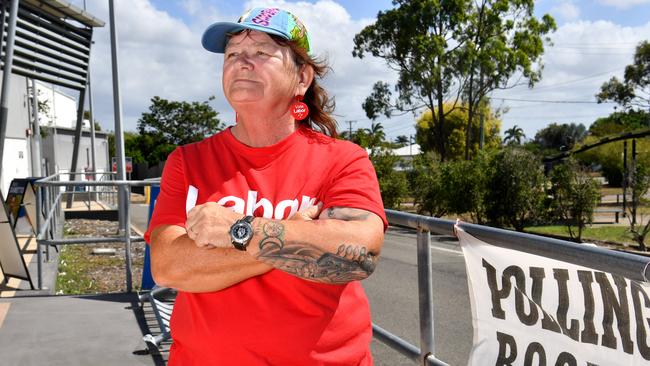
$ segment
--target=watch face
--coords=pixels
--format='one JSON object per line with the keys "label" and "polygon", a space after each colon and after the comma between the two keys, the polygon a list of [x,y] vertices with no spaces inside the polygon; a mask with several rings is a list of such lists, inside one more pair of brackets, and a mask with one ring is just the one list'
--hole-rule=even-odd
{"label": "watch face", "polygon": [[252,235],[252,229],[250,225],[251,224],[243,223],[237,223],[237,224],[233,226],[231,233],[232,237],[236,240],[240,242],[244,242],[248,240],[249,240]]}

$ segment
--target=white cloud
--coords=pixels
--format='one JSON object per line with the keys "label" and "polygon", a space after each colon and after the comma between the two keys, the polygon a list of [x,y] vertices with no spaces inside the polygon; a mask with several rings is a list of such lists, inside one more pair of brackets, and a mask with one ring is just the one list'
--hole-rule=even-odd
{"label": "white cloud", "polygon": [[[219,77],[216,57],[202,50],[195,31],[178,19],[153,7],[148,0],[135,0],[128,3],[116,2],[116,27],[118,31],[120,92],[123,108],[123,122],[125,130],[135,130],[137,120],[148,107],[150,99],[155,96],[177,100],[202,101],[218,93]],[[88,8],[89,12],[106,21],[106,26],[95,30],[95,41],[91,61],[95,115],[105,128],[113,129],[113,96],[108,8],[105,2],[93,3],[97,8]]]}
{"label": "white cloud", "polygon": [[640,5],[646,4],[650,4],[650,0],[599,0],[600,3],[607,6],[611,6],[620,9],[627,9]]}
{"label": "white cloud", "polygon": [[[391,81],[396,80],[394,74],[386,68],[381,60],[366,57],[362,60],[352,57],[353,36],[368,24],[370,20],[352,20],[348,12],[340,5],[330,0],[322,0],[315,3],[286,3],[282,1],[250,2],[243,4],[236,14],[224,14],[210,2],[203,0],[184,0],[181,6],[190,18],[184,22],[181,16],[156,9],[149,0],[134,0],[128,3],[116,2],[116,20],[118,32],[120,81],[124,130],[135,130],[138,118],[146,111],[153,96],[186,101],[203,101],[213,94],[217,98],[211,103],[220,114],[220,119],[229,124],[234,123],[234,113],[223,96],[221,85],[222,56],[207,52],[200,46],[200,38],[204,29],[210,24],[217,21],[234,21],[247,9],[254,6],[279,6],[292,12],[304,22],[311,34],[318,55],[326,56],[333,71],[325,78],[324,85],[336,99],[336,113],[341,129],[346,128],[345,120],[359,119],[354,128],[370,126],[370,122],[366,120],[360,104],[371,91],[373,83],[379,80]],[[96,117],[102,124],[104,128],[113,129],[112,81],[108,13],[106,2],[94,2],[88,11],[106,22],[106,27],[95,29],[95,43],[92,54],[93,97]],[[400,119],[383,122],[387,128],[400,124]]]}
{"label": "white cloud", "polygon": [[[134,0],[128,3],[116,2],[120,50],[120,75],[124,122],[126,130],[135,130],[137,118],[148,109],[150,98],[156,95],[177,100],[202,101],[214,94],[217,98],[212,104],[225,122],[232,123],[235,116],[221,91],[221,56],[204,51],[200,45],[200,37],[206,26],[215,21],[233,21],[250,6],[262,5],[262,1],[251,1],[228,13],[205,0],[187,0],[182,4],[187,14],[170,14],[153,7],[148,0]],[[650,38],[650,23],[635,27],[627,27],[605,21],[574,21],[563,24],[552,36],[555,46],[547,48],[543,80],[532,90],[522,87],[492,93],[495,98],[571,101],[592,101],[601,84],[614,75],[621,76],[625,65],[631,63],[635,46],[641,40]],[[313,3],[273,0],[264,2],[264,6],[275,5],[288,9],[302,19],[311,33],[317,54],[327,55],[333,70],[324,82],[326,87],[336,98],[339,129],[347,129],[346,120],[359,120],[352,128],[367,127],[371,124],[365,117],[361,104],[376,81],[381,80],[394,84],[396,77],[381,60],[370,58],[358,59],[351,56],[354,35],[373,20],[354,20],[342,6],[331,0],[323,0]],[[588,124],[612,111],[612,104],[548,104],[505,101],[510,110],[503,118],[502,131],[516,124],[523,128],[529,138],[551,122],[574,122]],[[100,0],[89,11],[107,22],[107,26],[96,30],[96,42],[92,56],[93,87],[96,115],[105,128],[113,129],[112,90],[107,6]],[[413,133],[413,115],[381,121],[390,137]],[[501,102],[495,99],[495,107]]]}
{"label": "white cloud", "polygon": [[580,14],[580,8],[576,5],[574,3],[565,1],[552,8],[550,12],[553,14],[556,14],[566,21],[575,20],[579,18]]}
{"label": "white cloud", "polygon": [[[515,99],[566,101],[588,101],[595,102],[595,95],[602,84],[613,76],[622,77],[624,67],[632,62],[635,46],[642,40],[650,38],[650,23],[636,27],[626,27],[606,21],[577,21],[562,25],[552,36],[554,46],[546,48],[544,59],[545,66],[542,81],[532,90],[525,87],[520,87],[505,91],[494,92],[494,96]],[[522,127],[528,138],[533,138],[536,132],[550,123],[582,123],[588,127],[595,119],[607,115],[613,111],[613,104],[582,104],[534,103],[507,101],[503,103],[512,109],[503,117],[502,131],[515,125]]]}

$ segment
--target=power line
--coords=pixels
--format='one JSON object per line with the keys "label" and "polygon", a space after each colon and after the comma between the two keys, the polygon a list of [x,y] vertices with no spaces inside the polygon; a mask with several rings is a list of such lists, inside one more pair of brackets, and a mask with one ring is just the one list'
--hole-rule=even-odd
{"label": "power line", "polygon": [[574,46],[581,47],[587,47],[591,46],[598,47],[604,46],[619,45],[637,45],[641,42],[611,42],[589,43],[578,43],[564,42],[560,42],[558,43],[554,43],[553,45],[554,47],[559,46],[563,46],[570,47]]}
{"label": "power line", "polygon": [[589,50],[585,50],[571,49],[561,50],[547,49],[544,53],[551,54],[569,54],[590,55],[588,56],[595,55],[601,55],[622,56],[626,56],[634,54],[634,50],[630,50],[623,52],[598,52],[594,49],[597,52],[592,52]]}
{"label": "power line", "polygon": [[589,118],[594,118],[601,117],[603,114],[587,114],[583,115],[565,115],[547,116],[543,115],[533,116],[528,115],[526,116],[508,115],[504,115],[502,118],[507,116],[509,119],[528,120],[561,119],[566,120],[566,119]]}
{"label": "power line", "polygon": [[524,99],[508,98],[504,98],[492,97],[491,99],[495,100],[510,101],[522,102],[539,103],[543,103],[566,104],[603,104],[616,103],[614,102],[606,102],[586,101],[578,101],[556,100],[542,100]]}
{"label": "power line", "polygon": [[604,75],[610,74],[617,71],[624,70],[625,66],[621,67],[618,67],[614,69],[607,71],[594,74],[580,78],[553,84],[537,86],[532,88],[529,92],[534,92],[541,89],[547,89],[565,85],[584,81]]}

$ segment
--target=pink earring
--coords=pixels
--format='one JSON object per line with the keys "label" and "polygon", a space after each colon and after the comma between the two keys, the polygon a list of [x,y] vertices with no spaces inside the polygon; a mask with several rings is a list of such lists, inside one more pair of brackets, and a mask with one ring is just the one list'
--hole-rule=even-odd
{"label": "pink earring", "polygon": [[309,109],[307,105],[306,104],[302,102],[303,98],[303,96],[299,95],[300,96],[296,96],[296,101],[292,104],[290,108],[290,112],[294,119],[299,121],[303,120],[307,117],[309,113]]}
{"label": "pink earring", "polygon": [[235,115],[236,119],[236,123],[238,123],[239,119],[238,117],[238,113],[236,111],[236,117]]}

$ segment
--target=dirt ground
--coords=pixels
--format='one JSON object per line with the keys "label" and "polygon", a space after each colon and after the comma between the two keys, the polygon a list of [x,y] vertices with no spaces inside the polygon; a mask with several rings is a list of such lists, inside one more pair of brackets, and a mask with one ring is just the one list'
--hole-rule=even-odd
{"label": "dirt ground", "polygon": [[[61,247],[56,294],[74,294],[120,292],[126,290],[125,244],[121,243],[98,243],[94,244],[66,245]],[[118,223],[109,221],[76,219],[66,220],[64,230],[65,238],[96,237],[115,237],[118,233]],[[132,285],[134,290],[140,290],[145,248],[145,242],[131,243],[132,273]],[[115,250],[114,254],[93,254],[93,250],[98,248]],[[133,231],[131,236],[138,235]]]}

